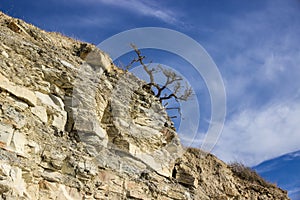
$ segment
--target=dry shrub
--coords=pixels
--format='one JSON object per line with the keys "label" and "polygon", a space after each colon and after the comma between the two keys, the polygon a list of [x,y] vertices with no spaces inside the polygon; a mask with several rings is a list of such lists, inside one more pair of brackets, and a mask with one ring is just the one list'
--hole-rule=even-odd
{"label": "dry shrub", "polygon": [[275,185],[264,180],[261,176],[257,174],[257,172],[252,169],[251,168],[244,165],[242,163],[234,162],[235,163],[230,163],[229,166],[234,175],[243,180],[247,181],[261,185],[265,187],[274,187]]}

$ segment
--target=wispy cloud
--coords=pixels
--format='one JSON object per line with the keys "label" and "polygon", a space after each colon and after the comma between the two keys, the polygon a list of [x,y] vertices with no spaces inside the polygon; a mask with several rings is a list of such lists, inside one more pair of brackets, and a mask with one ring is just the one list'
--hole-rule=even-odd
{"label": "wispy cloud", "polygon": [[99,3],[100,3],[113,6],[122,8],[141,15],[152,17],[159,19],[167,23],[174,24],[178,22],[179,22],[175,14],[172,10],[165,8],[160,5],[158,1],[154,1],[136,0],[126,0],[128,1],[120,0],[88,0],[88,2]]}
{"label": "wispy cloud", "polygon": [[[268,8],[259,12],[250,13],[244,17],[238,19],[234,19],[230,27],[222,33],[224,45],[228,46],[230,49],[227,53],[227,59],[221,64],[230,69],[225,71],[225,77],[229,94],[230,101],[240,101],[243,99],[248,99],[244,102],[254,101],[262,98],[261,92],[268,90],[268,93],[272,93],[272,99],[281,96],[293,95],[297,87],[295,83],[300,83],[299,77],[300,73],[299,69],[300,53],[299,43],[300,25],[299,21],[293,21],[293,16],[296,11],[288,5],[284,5],[279,10],[275,7]],[[250,94],[254,97],[249,98]],[[279,21],[279,16],[282,16]]]}
{"label": "wispy cloud", "polygon": [[300,198],[300,188],[298,187],[299,188],[294,188],[289,190],[288,194],[291,199],[295,200],[299,200]]}
{"label": "wispy cloud", "polygon": [[260,110],[247,109],[231,118],[231,119],[226,125],[219,141],[214,151],[214,153],[221,157],[224,161],[241,161],[250,166],[255,165],[265,160],[270,159],[283,154],[298,150],[300,146],[300,136],[299,132],[300,128],[299,118],[300,114],[300,106],[299,99],[288,102],[277,104],[272,104]]}
{"label": "wispy cloud", "polygon": [[270,1],[265,7],[258,11],[251,12],[239,17],[233,18],[226,30],[220,30],[218,34],[221,34],[219,41],[217,40],[215,45],[222,45],[228,47],[227,55],[221,64],[224,76],[226,88],[228,93],[229,111],[229,117],[225,125],[223,133],[214,151],[215,154],[225,161],[241,161],[248,165],[254,165],[260,162],[292,151],[299,150],[300,146],[300,136],[299,132],[300,128],[300,104],[299,98],[300,72],[299,67],[300,59],[299,36],[300,32],[299,13],[292,4],[288,4],[281,1]]}

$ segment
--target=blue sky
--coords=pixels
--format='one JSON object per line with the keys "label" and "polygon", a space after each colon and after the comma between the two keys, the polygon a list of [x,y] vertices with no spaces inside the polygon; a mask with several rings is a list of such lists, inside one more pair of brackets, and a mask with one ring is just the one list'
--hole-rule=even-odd
{"label": "blue sky", "polygon": [[[241,0],[214,1],[208,0],[191,0],[187,1],[177,0],[152,1],[140,0],[46,0],[42,1],[30,0],[2,0],[0,4],[0,10],[12,16],[20,18],[48,31],[56,31],[78,39],[96,44],[120,32],[134,28],[151,26],[169,28],[186,34],[201,44],[214,60],[220,71],[225,85],[227,97],[227,116],[223,132],[213,152],[217,156],[225,161],[240,161],[248,165],[252,166],[269,159],[300,149],[300,65],[300,0],[255,0],[251,1]],[[204,105],[209,105],[205,92],[203,99]],[[161,56],[158,61],[170,60]]]}
{"label": "blue sky", "polygon": [[[299,200],[300,198],[300,178],[299,180],[300,174],[300,170],[299,172],[300,164],[300,151],[296,151],[276,158],[266,161],[255,167],[255,170],[264,177],[268,180],[273,182],[289,191],[289,197],[294,200]],[[273,175],[276,174],[275,176]]]}

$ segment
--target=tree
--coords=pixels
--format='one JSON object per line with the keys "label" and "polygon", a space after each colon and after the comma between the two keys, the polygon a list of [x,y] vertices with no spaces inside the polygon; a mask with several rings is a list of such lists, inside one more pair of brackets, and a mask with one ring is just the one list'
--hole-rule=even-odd
{"label": "tree", "polygon": [[[137,56],[137,57],[132,60],[129,65],[125,66],[127,71],[135,62],[141,64],[144,70],[147,74],[149,76],[150,82],[143,86],[143,88],[148,90],[152,93],[158,98],[160,102],[166,101],[168,102],[164,102],[164,107],[168,110],[174,109],[178,110],[180,115],[180,107],[168,107],[169,103],[168,101],[174,100],[177,102],[182,101],[186,101],[193,95],[193,91],[191,87],[186,83],[183,87],[183,78],[177,74],[173,70],[165,69],[159,65],[154,68],[150,68],[151,62],[147,66],[144,62],[145,56],[143,56],[141,52],[136,45],[131,44],[131,46],[134,50]],[[154,74],[159,72],[162,73],[166,79],[165,83],[162,85],[156,83],[155,80]]]}

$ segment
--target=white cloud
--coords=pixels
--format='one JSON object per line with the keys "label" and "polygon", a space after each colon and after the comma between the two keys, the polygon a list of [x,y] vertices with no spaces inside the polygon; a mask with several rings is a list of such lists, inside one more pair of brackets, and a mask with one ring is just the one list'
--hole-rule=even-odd
{"label": "white cloud", "polygon": [[[227,93],[227,97],[229,107],[227,108],[229,117],[226,123],[222,134],[213,153],[225,161],[241,161],[248,165],[254,165],[271,158],[300,149],[300,104],[299,98],[300,72],[300,49],[298,44],[300,43],[300,25],[299,20],[295,20],[298,12],[292,4],[283,3],[282,1],[269,1],[268,5],[264,8],[246,13],[240,16],[233,16],[225,29],[220,29],[211,35],[211,48],[226,58],[217,62],[223,73]],[[198,139],[190,138],[182,138],[187,142],[195,141],[197,143],[203,142],[203,137]]]}
{"label": "white cloud", "polygon": [[[212,49],[220,49],[224,52],[220,52],[225,58],[218,62],[223,73],[228,94],[228,100],[232,105],[241,107],[256,104],[258,100],[264,100],[259,103],[268,103],[269,99],[276,98],[290,98],[295,92],[300,84],[300,72],[299,68],[300,58],[300,50],[299,46],[300,40],[299,33],[300,35],[300,15],[295,5],[280,1],[269,1],[265,7],[259,10],[251,11],[239,16],[234,16],[229,19],[229,25],[224,29],[218,30],[213,37]],[[266,96],[261,93],[270,95],[268,99],[261,99]],[[227,110],[232,110],[232,107]]]}
{"label": "white cloud", "polygon": [[167,23],[174,24],[178,22],[178,21],[174,12],[166,8],[163,8],[157,1],[153,1],[137,0],[126,0],[128,1],[120,0],[87,0],[87,2],[100,3],[106,4],[107,5],[116,6],[145,16],[154,17],[163,21]]}
{"label": "white cloud", "polygon": [[248,165],[255,165],[265,160],[300,149],[300,103],[299,99],[300,71],[300,52],[299,43],[300,25],[299,20],[294,20],[297,15],[297,10],[292,5],[283,3],[279,1],[274,1],[261,10],[248,13],[243,16],[233,18],[226,30],[219,31],[223,34],[218,44],[222,44],[230,49],[226,53],[227,58],[220,65],[227,70],[223,70],[229,105],[228,112],[229,116],[220,139],[213,153],[225,161],[240,161]]}
{"label": "white cloud", "polygon": [[[91,26],[92,27],[94,28],[97,27],[103,28],[109,26],[113,21],[113,19],[111,18],[103,18],[91,16],[88,15],[83,17],[81,16],[77,16],[73,17],[70,19],[65,19],[64,22],[64,26],[66,26],[73,29],[74,28],[80,28],[81,30],[85,29],[89,30]],[[75,21],[76,23],[73,22]]]}
{"label": "white cloud", "polygon": [[291,101],[283,103],[270,105],[260,110],[247,109],[242,112],[235,115],[228,121],[213,153],[217,155],[226,162],[235,161],[240,161],[248,165],[252,166],[271,158],[294,151],[299,150],[300,146],[300,101]]}
{"label": "white cloud", "polygon": [[[222,72],[227,94],[228,105],[227,110],[229,115],[224,127],[223,132],[216,146],[213,151],[218,157],[227,162],[234,161],[241,161],[248,165],[254,165],[271,158],[300,149],[300,101],[294,98],[299,97],[300,73],[300,52],[299,43],[300,25],[299,20],[295,20],[298,12],[291,4],[283,3],[279,1],[270,1],[266,7],[238,15],[228,16],[228,25],[223,29],[217,29],[208,40],[211,44],[210,49],[217,53],[220,58],[217,62]],[[201,143],[203,138],[200,138],[195,141]]]}

